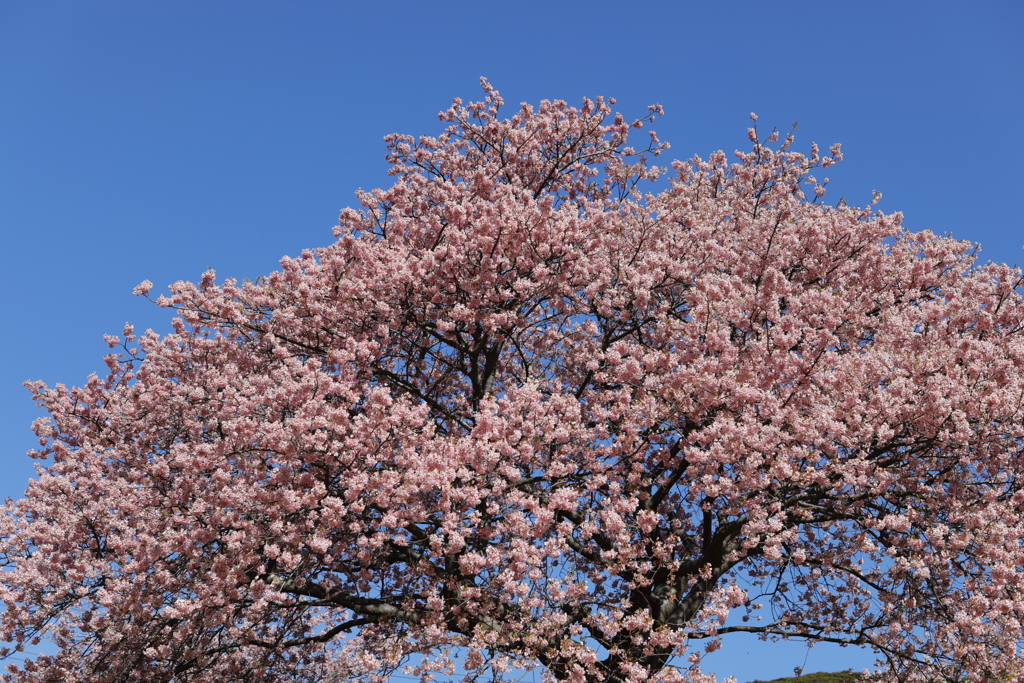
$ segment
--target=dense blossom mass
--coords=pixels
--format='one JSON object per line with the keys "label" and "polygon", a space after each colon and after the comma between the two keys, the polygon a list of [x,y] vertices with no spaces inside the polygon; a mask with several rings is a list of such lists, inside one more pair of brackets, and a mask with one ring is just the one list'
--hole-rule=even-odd
{"label": "dense blossom mass", "polygon": [[[739,632],[870,647],[878,653],[885,681],[1022,681],[1024,357],[1022,273],[1005,265],[975,263],[973,245],[900,227],[900,215],[825,202],[821,171],[840,159],[839,147],[800,155],[787,138],[750,132],[752,151],[653,166],[665,146],[653,135],[635,150],[626,138],[661,112],[633,122],[611,113],[612,100],[542,103],[501,119],[499,95],[485,82],[484,102],[452,104],[439,137],[389,136],[392,188],[359,194],[362,208],[343,211],[334,244],[282,260],[280,270],[256,282],[178,282],[158,303],[176,311],[173,333],[112,336],[108,375],[77,387],[29,385],[50,416],[35,424],[47,465],[0,521],[3,588],[0,637],[11,643],[5,680],[23,682],[379,681],[404,667],[407,676],[452,671],[490,681],[518,668],[541,666],[549,680],[593,683],[715,681],[700,659]],[[39,639],[52,641],[51,656],[26,654]]]}

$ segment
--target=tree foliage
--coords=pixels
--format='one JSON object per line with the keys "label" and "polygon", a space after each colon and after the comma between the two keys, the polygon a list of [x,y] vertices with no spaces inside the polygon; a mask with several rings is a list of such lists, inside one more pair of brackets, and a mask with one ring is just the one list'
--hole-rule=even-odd
{"label": "tree foliage", "polygon": [[613,101],[545,102],[500,119],[501,97],[485,82],[486,99],[442,112],[447,129],[437,137],[389,136],[392,188],[360,193],[361,209],[344,210],[332,245],[305,252],[259,282],[178,282],[158,303],[176,311],[173,333],[112,336],[108,375],[77,387],[29,385],[50,416],[34,425],[50,463],[6,511],[0,530],[5,608],[0,636],[20,647],[48,637],[60,650],[10,667],[9,681],[170,682],[380,680],[407,662],[424,675],[459,665],[470,676],[541,664],[551,679],[579,682],[713,681],[700,667],[701,654],[738,632],[872,647],[894,681],[1021,680],[1024,359],[1022,273],[1003,264],[976,265],[971,244],[901,228],[900,215],[820,201],[826,181],[813,176],[840,159],[839,148],[800,154],[774,132],[742,153],[653,166],[664,147],[653,134],[639,151],[626,138],[661,111],[633,123],[611,112]]}

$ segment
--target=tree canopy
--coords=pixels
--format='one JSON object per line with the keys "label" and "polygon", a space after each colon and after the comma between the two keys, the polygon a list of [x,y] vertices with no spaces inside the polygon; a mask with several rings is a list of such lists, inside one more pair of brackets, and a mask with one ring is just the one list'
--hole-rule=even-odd
{"label": "tree canopy", "polygon": [[626,138],[662,112],[632,122],[611,111],[614,100],[545,101],[500,118],[501,97],[484,81],[485,99],[442,111],[438,137],[388,136],[393,187],[359,194],[361,208],[343,210],[333,244],[281,260],[281,269],[255,282],[221,281],[209,270],[198,283],[179,282],[156,302],[175,311],[173,332],[110,336],[109,374],[75,388],[29,383],[48,416],[34,425],[49,463],[0,521],[1,635],[16,650],[48,638],[59,652],[12,662],[5,681],[173,682],[381,680],[408,663],[415,675],[459,669],[494,681],[511,668],[541,665],[549,680],[594,683],[713,681],[700,660],[736,632],[871,647],[892,682],[1022,680],[1024,366],[1022,272],[1003,264],[977,264],[972,244],[901,228],[901,215],[825,201],[823,171],[841,159],[840,150],[795,152],[792,138],[750,130],[751,150],[654,165],[666,146],[653,134],[637,149]]}

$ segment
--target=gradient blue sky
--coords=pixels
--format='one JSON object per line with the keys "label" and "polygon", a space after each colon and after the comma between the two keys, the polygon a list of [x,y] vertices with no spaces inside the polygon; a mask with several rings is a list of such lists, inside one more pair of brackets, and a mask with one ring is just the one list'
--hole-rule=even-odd
{"label": "gradient blue sky", "polygon": [[[664,105],[667,114],[654,125],[675,159],[746,147],[747,113],[758,112],[762,130],[799,123],[797,148],[841,142],[847,159],[832,171],[829,197],[864,204],[876,188],[885,194],[880,209],[905,213],[905,225],[982,243],[984,260],[1022,263],[1023,130],[1024,3],[1018,1],[663,1],[373,2],[190,1],[146,2],[7,0],[0,4],[0,289],[7,292],[0,338],[0,496],[19,496],[34,469],[24,453],[35,444],[28,425],[38,414],[21,383],[28,379],[78,384],[103,367],[103,333],[119,333],[126,321],[166,332],[168,312],[130,295],[137,282],[153,280],[156,294],[174,280],[195,279],[210,265],[222,276],[253,277],[274,269],[280,256],[328,243],[339,209],[354,203],[353,190],[388,184],[382,138],[387,133],[437,134],[437,114],[455,97],[478,99],[480,75],[488,77],[510,104],[609,95],[627,116],[640,116],[651,102]],[[869,666],[873,658],[859,650],[771,646],[729,640],[707,667],[746,680],[788,675],[806,659],[807,671]]]}

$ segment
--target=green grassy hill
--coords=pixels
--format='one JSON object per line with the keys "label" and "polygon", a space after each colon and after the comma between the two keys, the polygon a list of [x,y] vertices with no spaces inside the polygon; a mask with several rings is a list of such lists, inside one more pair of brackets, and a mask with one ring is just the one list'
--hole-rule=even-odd
{"label": "green grassy hill", "polygon": [[750,683],[849,683],[859,680],[859,674],[849,671],[844,672],[822,673],[823,672],[807,674],[797,677],[790,677],[774,679],[770,681],[755,680]]}

